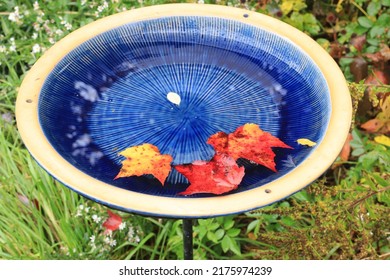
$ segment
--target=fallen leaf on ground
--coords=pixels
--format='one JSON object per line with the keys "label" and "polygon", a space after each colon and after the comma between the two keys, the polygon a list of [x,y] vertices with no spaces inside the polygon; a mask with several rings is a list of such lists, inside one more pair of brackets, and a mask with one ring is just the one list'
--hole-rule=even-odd
{"label": "fallen leaf on ground", "polygon": [[360,35],[362,36],[357,36],[352,38],[351,41],[351,45],[355,47],[359,52],[361,52],[366,42],[366,35]]}
{"label": "fallen leaf on ground", "polygon": [[233,133],[227,134],[223,132],[219,132],[213,135],[208,139],[207,143],[213,147],[217,153],[226,154],[236,160],[240,158],[243,158],[264,166],[276,172],[275,164],[274,160],[275,154],[272,149],[276,147],[283,148],[292,148],[284,143],[276,137],[271,135],[271,134],[260,129],[258,125],[254,124],[246,124],[236,129]]}
{"label": "fallen leaf on ground", "polygon": [[108,233],[108,231],[113,231],[117,230],[122,222],[122,218],[118,215],[109,210],[107,210],[109,216],[105,222],[103,223],[103,227],[107,228],[105,233]]}
{"label": "fallen leaf on ground", "polygon": [[368,132],[370,133],[374,133],[378,131],[383,127],[384,123],[380,120],[375,118],[376,119],[372,119],[362,124],[361,127],[362,128]]}
{"label": "fallen leaf on ground", "polygon": [[378,135],[380,136],[376,136],[374,139],[374,141],[380,144],[382,144],[390,147],[390,138],[384,135]]}
{"label": "fallen leaf on ground", "polygon": [[172,156],[168,155],[162,155],[157,147],[149,143],[129,148],[119,153],[119,154],[127,158],[122,162],[122,167],[119,173],[115,178],[134,176],[141,176],[147,174],[151,174],[160,181],[163,186],[165,181],[171,170],[171,163],[173,160]]}
{"label": "fallen leaf on ground", "polygon": [[233,190],[237,188],[245,174],[244,167],[239,167],[233,158],[226,154],[222,154],[217,152],[210,161],[197,161],[190,164],[180,165],[174,166],[176,170],[185,176],[190,181],[190,185],[184,192],[178,193],[181,195],[189,195],[197,193],[203,193],[222,194]]}
{"label": "fallen leaf on ground", "polygon": [[349,133],[346,141],[340,153],[340,158],[344,161],[348,161],[350,155],[351,149],[350,142],[353,138],[351,133]]}

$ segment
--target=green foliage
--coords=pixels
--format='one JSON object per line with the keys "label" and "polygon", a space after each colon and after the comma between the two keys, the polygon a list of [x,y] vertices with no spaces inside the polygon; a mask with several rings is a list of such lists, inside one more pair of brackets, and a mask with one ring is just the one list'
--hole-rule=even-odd
{"label": "green foliage", "polygon": [[272,15],[272,11],[278,11],[274,14],[279,15],[280,19],[286,22],[302,31],[307,33],[310,35],[316,35],[320,33],[321,28],[320,24],[314,15],[307,10],[307,6],[306,1],[302,0],[281,0],[277,6],[274,1],[269,1],[272,2],[268,5],[267,9]]}
{"label": "green foliage", "polygon": [[218,254],[230,252],[237,256],[241,256],[241,252],[240,243],[235,239],[239,236],[241,229],[233,227],[235,226],[234,216],[225,216],[227,217],[222,217],[206,219],[202,219],[198,220],[198,225],[194,226],[195,239],[199,244],[201,243],[207,246]]}

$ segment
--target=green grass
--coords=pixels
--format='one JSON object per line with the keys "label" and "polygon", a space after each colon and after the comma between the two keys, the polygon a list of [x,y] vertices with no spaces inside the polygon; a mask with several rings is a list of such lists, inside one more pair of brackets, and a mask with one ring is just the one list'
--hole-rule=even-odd
{"label": "green grass", "polygon": [[[108,216],[107,208],[83,198],[56,181],[37,165],[24,146],[17,131],[14,114],[17,91],[25,74],[46,49],[70,32],[96,19],[122,10],[163,3],[188,1],[109,1],[106,7],[103,1],[89,1],[87,5],[79,1],[39,1],[39,9],[34,10],[33,1],[1,0],[0,6],[0,259],[179,259],[183,257],[181,220],[158,219],[117,212],[126,224],[124,228],[107,235],[102,224]],[[198,259],[390,259],[390,192],[389,188],[390,158],[389,147],[375,142],[373,134],[364,133],[357,125],[375,113],[375,107],[368,115],[358,116],[352,126],[354,139],[351,145],[354,151],[348,161],[335,166],[306,189],[285,200],[255,211],[238,215],[194,221],[194,257]],[[282,19],[296,26],[314,37],[327,48],[331,38],[324,16],[311,17],[309,7],[300,7],[296,10],[280,15]],[[241,5],[236,1],[219,1],[221,5],[231,4],[243,8],[253,8],[260,12],[278,16],[278,6],[276,2],[268,1],[268,6],[260,6],[256,0]],[[352,84],[351,91],[356,107],[362,103],[364,86]],[[339,13],[339,23],[347,27],[356,26],[357,20],[349,22]],[[355,1],[373,14],[378,8],[368,7],[366,1]],[[383,0],[382,10],[372,17],[384,18],[383,14],[389,13]],[[367,51],[376,52],[380,44],[372,40]],[[360,9],[342,6],[347,11],[354,11],[355,16],[362,16]],[[341,61],[341,66],[347,78],[351,79],[349,68]],[[337,34],[338,38],[348,42],[347,34]],[[337,7],[329,2],[328,11],[334,12]],[[357,51],[350,47],[350,59],[354,58]],[[211,4],[216,1],[204,1]]]}

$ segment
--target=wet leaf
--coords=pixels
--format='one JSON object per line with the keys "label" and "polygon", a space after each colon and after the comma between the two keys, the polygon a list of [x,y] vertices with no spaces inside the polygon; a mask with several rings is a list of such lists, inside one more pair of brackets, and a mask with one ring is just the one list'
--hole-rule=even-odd
{"label": "wet leaf", "polygon": [[159,149],[155,146],[151,144],[145,144],[136,146],[126,149],[119,154],[127,158],[122,163],[122,167],[119,173],[115,178],[134,176],[141,176],[147,174],[151,174],[161,182],[163,185],[165,181],[171,170],[171,163],[173,160],[172,156],[168,155],[161,155]]}
{"label": "wet leaf", "polygon": [[301,138],[297,140],[297,142],[298,144],[307,146],[312,147],[316,145],[316,142],[314,142],[308,139],[304,138]]}
{"label": "wet leaf", "polygon": [[246,124],[238,128],[233,133],[227,134],[223,132],[219,132],[213,135],[208,139],[207,143],[214,147],[216,152],[226,154],[236,160],[240,158],[243,158],[264,166],[274,171],[276,171],[274,159],[276,154],[271,149],[275,147],[284,148],[292,148],[284,143],[276,137],[271,135],[271,134],[260,129],[258,125],[254,124]]}
{"label": "wet leaf", "polygon": [[185,176],[190,181],[190,185],[184,192],[178,193],[181,195],[189,195],[199,193],[203,193],[222,194],[233,190],[237,188],[245,174],[244,167],[239,167],[233,158],[226,154],[222,154],[217,152],[213,158],[209,162],[203,161],[197,161],[191,164],[180,165],[174,166],[176,170]]}
{"label": "wet leaf", "polygon": [[107,210],[109,216],[105,222],[103,223],[103,227],[107,228],[106,229],[106,233],[109,231],[113,231],[117,230],[122,222],[122,218],[118,215],[109,210]]}

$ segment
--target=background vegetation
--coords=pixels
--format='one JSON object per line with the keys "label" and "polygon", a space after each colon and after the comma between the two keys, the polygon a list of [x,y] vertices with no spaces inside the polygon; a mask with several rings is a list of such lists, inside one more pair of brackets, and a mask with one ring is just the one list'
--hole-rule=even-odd
{"label": "background vegetation", "polygon": [[[390,119],[389,76],[390,0],[335,0],[331,1],[309,0],[267,0],[249,1],[199,0],[198,4],[214,4],[234,6],[267,14],[280,19],[307,33],[329,52],[339,64],[349,82],[355,115],[351,128],[351,135],[337,161],[322,177],[305,189],[289,198],[259,210],[243,214],[195,221],[194,232],[194,256],[198,259],[390,259],[390,166],[389,137]],[[115,230],[108,230],[106,221],[109,216],[107,208],[80,197],[53,179],[35,163],[22,143],[17,131],[14,114],[17,91],[25,74],[46,49],[73,30],[98,18],[122,11],[144,6],[174,2],[195,2],[189,1],[154,0],[93,1],[71,0],[43,1],[0,0],[0,258],[7,259],[179,259],[183,257],[181,220],[149,218],[115,211],[113,218],[119,224]]]}

